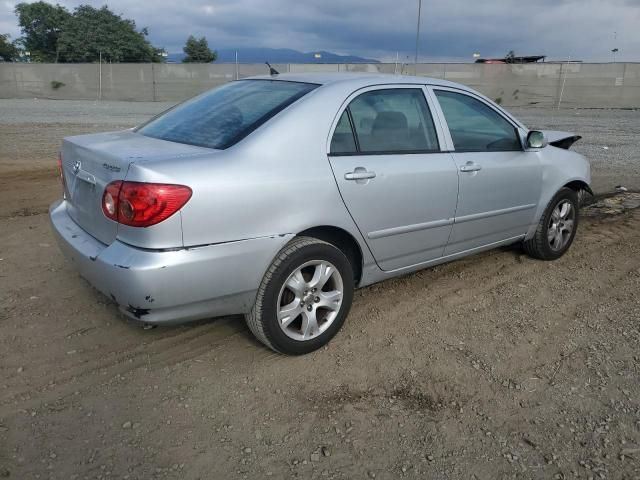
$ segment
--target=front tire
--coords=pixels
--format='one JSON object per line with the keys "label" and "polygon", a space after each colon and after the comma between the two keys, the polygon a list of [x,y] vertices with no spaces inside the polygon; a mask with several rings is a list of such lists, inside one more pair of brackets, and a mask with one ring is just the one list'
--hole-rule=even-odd
{"label": "front tire", "polygon": [[267,271],[259,288],[255,303],[251,311],[245,318],[248,326],[257,339],[273,350],[284,354],[297,355],[309,353],[325,345],[340,330],[350,309],[353,297],[354,285],[353,269],[349,260],[344,253],[333,245],[311,237],[296,237],[279,252]]}
{"label": "front tire", "polygon": [[579,218],[579,202],[577,192],[565,187],[558,191],[549,203],[541,218],[533,237],[523,242],[524,251],[532,257],[543,260],[554,260],[562,256],[571,246],[577,230]]}

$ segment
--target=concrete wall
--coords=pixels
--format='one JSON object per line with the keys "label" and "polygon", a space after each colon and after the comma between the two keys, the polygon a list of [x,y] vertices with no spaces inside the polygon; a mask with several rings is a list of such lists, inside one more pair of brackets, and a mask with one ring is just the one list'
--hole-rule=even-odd
{"label": "concrete wall", "polygon": [[[391,64],[293,64],[273,65],[281,72],[370,72],[414,74],[450,80],[470,86],[507,106],[537,105],[556,106],[560,98],[562,106],[604,108],[640,108],[640,64],[632,63],[600,64],[574,64],[540,63],[523,65],[479,64],[425,64],[398,66]],[[0,98],[102,99],[136,101],[179,101],[236,78],[236,64],[103,64],[101,68],[99,64],[38,64],[0,63]],[[239,78],[267,73],[266,65],[237,65]],[[54,82],[63,82],[58,88],[54,88]]]}

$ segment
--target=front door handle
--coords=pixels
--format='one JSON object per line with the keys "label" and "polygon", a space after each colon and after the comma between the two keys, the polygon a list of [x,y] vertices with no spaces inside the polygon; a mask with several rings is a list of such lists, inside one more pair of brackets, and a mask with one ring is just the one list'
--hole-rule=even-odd
{"label": "front door handle", "polygon": [[356,167],[353,172],[349,172],[344,175],[345,180],[356,180],[354,181],[363,180],[367,180],[372,179],[376,177],[376,173],[372,171],[368,171],[363,167]]}
{"label": "front door handle", "polygon": [[459,168],[461,172],[476,172],[481,170],[482,166],[473,162],[470,161],[463,165]]}

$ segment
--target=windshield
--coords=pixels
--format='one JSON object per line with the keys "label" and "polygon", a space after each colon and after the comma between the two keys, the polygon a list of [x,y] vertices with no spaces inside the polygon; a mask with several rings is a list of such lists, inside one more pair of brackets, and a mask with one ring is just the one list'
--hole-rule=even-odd
{"label": "windshield", "polygon": [[229,83],[200,95],[177,106],[137,129],[142,135],[169,141],[219,149],[225,149],[235,144],[276,114],[318,86],[317,84],[270,80],[243,80]]}

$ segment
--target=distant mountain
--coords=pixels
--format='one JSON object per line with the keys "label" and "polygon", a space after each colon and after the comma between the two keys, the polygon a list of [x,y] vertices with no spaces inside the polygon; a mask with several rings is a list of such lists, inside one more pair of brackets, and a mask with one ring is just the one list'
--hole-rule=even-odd
{"label": "distant mountain", "polygon": [[[379,63],[378,60],[365,58],[352,55],[341,55],[325,51],[310,52],[306,53],[290,49],[254,48],[242,48],[237,50],[239,63],[263,63],[267,61],[272,64],[285,63]],[[215,63],[235,63],[235,59],[236,49],[217,49],[218,57]],[[168,62],[173,63],[180,63],[184,57],[184,53],[170,53],[167,58]]]}

